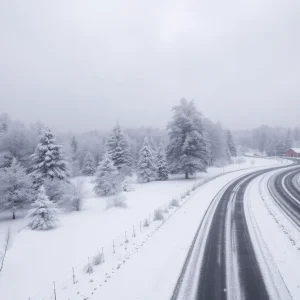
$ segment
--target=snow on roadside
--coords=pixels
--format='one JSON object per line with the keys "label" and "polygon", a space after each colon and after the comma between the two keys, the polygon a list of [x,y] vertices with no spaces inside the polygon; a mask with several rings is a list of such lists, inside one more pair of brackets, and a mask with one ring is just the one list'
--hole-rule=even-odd
{"label": "snow on roadside", "polygon": [[[273,171],[262,177],[256,179],[251,183],[246,192],[247,198],[256,221],[257,227],[260,231],[263,242],[268,250],[269,255],[269,259],[276,267],[284,283],[292,298],[293,299],[300,299],[300,288],[298,272],[300,265],[300,233],[286,217],[280,209],[278,208],[268,190],[267,183],[270,177],[279,171]],[[276,288],[280,289],[279,284]],[[275,271],[273,275],[275,278]],[[281,290],[285,288],[282,286]]]}
{"label": "snow on roadside", "polygon": [[[104,253],[106,258],[108,252],[112,253],[112,240],[123,251],[120,256],[108,263],[97,268],[102,272],[99,278],[103,277],[104,282],[109,279],[102,269],[109,268],[112,273],[112,264],[115,271],[120,261],[127,261],[130,256],[136,253],[137,249],[151,237],[158,226],[143,230],[143,234],[137,235],[135,242],[128,245],[126,250],[124,244],[126,230],[128,237],[132,237],[134,224],[136,233],[139,233],[140,222],[144,220],[156,208],[160,206],[165,207],[173,197],[178,197],[189,188],[195,181],[178,180],[174,179],[166,182],[155,182],[141,185],[135,184],[135,191],[127,194],[129,209],[105,209],[105,199],[96,197],[91,193],[92,185],[87,180],[86,185],[89,194],[83,211],[61,215],[61,226],[55,230],[44,232],[38,232],[22,229],[24,225],[24,220],[20,219],[14,222],[6,220],[0,222],[0,229],[4,233],[8,225],[12,225],[15,233],[12,246],[8,252],[3,271],[0,277],[0,298],[17,300],[31,297],[36,293],[40,291],[39,295],[48,295],[48,291],[53,291],[52,281],[56,281],[59,288],[65,289],[73,279],[72,266],[76,269],[75,277],[80,277],[83,265],[86,264],[87,260],[104,246]],[[211,168],[208,174],[196,179],[200,181],[220,173],[231,171],[238,168],[231,165],[223,169]],[[252,167],[251,161],[255,159],[255,166],[261,165],[265,166],[274,164],[274,160],[264,159],[246,158],[247,162],[239,167]],[[212,187],[211,194],[200,204],[207,205],[211,200],[217,191]],[[229,175],[223,175],[227,178],[246,171],[242,171]],[[201,212],[197,216],[197,222],[200,222]],[[87,288],[89,294],[91,289]],[[96,277],[97,269],[94,274]]]}

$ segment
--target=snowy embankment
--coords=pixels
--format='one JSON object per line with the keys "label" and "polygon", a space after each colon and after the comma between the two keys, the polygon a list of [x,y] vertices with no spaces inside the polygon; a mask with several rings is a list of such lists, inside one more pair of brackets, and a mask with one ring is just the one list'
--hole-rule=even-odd
{"label": "snowy embankment", "polygon": [[256,234],[258,238],[254,239],[256,251],[262,266],[262,271],[265,277],[269,287],[276,286],[277,290],[270,291],[274,299],[300,299],[300,288],[298,272],[300,268],[300,233],[284,214],[273,199],[268,190],[267,183],[270,178],[279,171],[273,171],[257,178],[250,184],[246,192],[246,199],[245,204],[248,220],[251,219],[252,225],[252,236]]}
{"label": "snowy embankment", "polygon": [[[189,246],[200,221],[208,205],[219,189],[229,181],[240,175],[251,171],[251,169],[239,171],[222,176],[206,184],[196,191],[198,197],[192,197],[190,201],[186,201],[179,211],[174,206],[164,217],[171,216],[168,221],[163,223],[159,221],[153,222],[153,210],[159,207],[167,208],[172,198],[178,198],[195,184],[222,173],[253,166],[251,161],[255,161],[255,169],[259,166],[280,165],[278,161],[274,160],[255,158],[246,158],[246,163],[239,166],[228,166],[224,168],[211,168],[207,174],[202,174],[198,177],[190,180],[173,179],[165,182],[153,182],[146,184],[134,184],[135,191],[126,193],[128,208],[124,209],[116,208],[106,209],[106,198],[95,197],[92,191],[93,186],[89,179],[85,178],[87,195],[84,208],[81,212],[74,212],[61,215],[61,225],[56,229],[44,232],[31,231],[24,228],[25,220],[21,218],[13,221],[0,217],[0,237],[1,241],[7,227],[11,227],[13,235],[12,242],[6,258],[4,268],[0,276],[0,297],[8,300],[35,299],[50,299],[53,295],[53,280],[60,299],[83,299],[93,294],[106,295],[105,299],[119,299],[120,295],[125,299],[129,299],[131,294],[137,299],[138,295],[145,300],[148,288],[155,291],[160,298],[153,295],[149,299],[165,299],[164,295],[169,294],[177,278],[185,258]],[[94,272],[90,275],[83,273],[83,268],[89,260],[98,252],[102,252],[102,247],[104,252],[104,263],[94,268]],[[146,218],[150,218],[150,227],[141,226]],[[143,282],[139,282],[142,274]],[[127,296],[123,297],[123,291]]]}

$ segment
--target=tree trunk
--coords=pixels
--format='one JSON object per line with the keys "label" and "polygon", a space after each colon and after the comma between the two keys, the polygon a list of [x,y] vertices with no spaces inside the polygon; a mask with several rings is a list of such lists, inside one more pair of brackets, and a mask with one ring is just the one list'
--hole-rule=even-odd
{"label": "tree trunk", "polygon": [[15,216],[15,211],[13,211],[13,221],[16,217]]}
{"label": "tree trunk", "polygon": [[187,172],[185,172],[185,179],[189,179],[189,173]]}

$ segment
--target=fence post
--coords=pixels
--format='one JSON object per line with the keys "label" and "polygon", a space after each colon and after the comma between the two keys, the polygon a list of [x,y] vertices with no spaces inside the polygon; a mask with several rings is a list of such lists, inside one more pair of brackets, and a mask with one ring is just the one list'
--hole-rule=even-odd
{"label": "fence post", "polygon": [[54,295],[54,300],[57,300],[56,296],[56,292],[55,281],[53,281]]}
{"label": "fence post", "polygon": [[114,239],[113,242],[113,252],[115,255],[115,248]]}
{"label": "fence post", "polygon": [[73,279],[73,284],[77,283],[76,282],[75,278],[76,279],[75,277],[74,268],[75,267],[72,267]]}
{"label": "fence post", "polygon": [[133,235],[132,235],[135,239],[136,235],[135,232],[135,228],[133,224]]}

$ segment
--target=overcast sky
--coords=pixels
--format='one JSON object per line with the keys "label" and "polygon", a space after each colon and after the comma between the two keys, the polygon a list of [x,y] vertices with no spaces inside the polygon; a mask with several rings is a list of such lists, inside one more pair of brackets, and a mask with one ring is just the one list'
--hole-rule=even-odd
{"label": "overcast sky", "polygon": [[171,1],[155,0],[150,1],[134,0],[35,0],[0,0],[0,112],[8,112],[13,119],[21,119],[27,122],[40,120],[58,129],[82,131],[93,129],[109,129],[118,119],[123,127],[149,126],[164,128],[171,114],[169,109],[183,97],[194,100],[204,115],[232,129],[256,127],[261,124],[292,126],[300,125],[300,0],[194,0]]}

